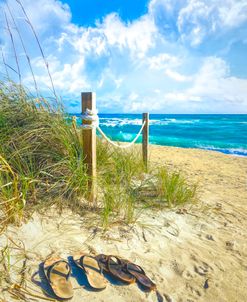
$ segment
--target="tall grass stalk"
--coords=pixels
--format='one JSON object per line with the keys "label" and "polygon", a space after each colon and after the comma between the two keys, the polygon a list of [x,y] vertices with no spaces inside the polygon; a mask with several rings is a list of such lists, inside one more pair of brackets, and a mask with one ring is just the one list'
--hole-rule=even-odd
{"label": "tall grass stalk", "polygon": [[20,87],[22,83],[21,74],[19,63],[16,50],[15,44],[12,32],[10,28],[8,18],[6,13],[4,10],[4,14],[7,28],[11,41],[13,49],[15,59],[19,81]]}
{"label": "tall grass stalk", "polygon": [[26,57],[28,64],[33,80],[33,81],[35,88],[37,97],[41,97],[40,96],[38,89],[37,82],[34,73],[31,63],[30,57],[29,56],[23,39],[20,31],[15,21],[15,19],[7,2],[6,1],[6,5],[9,13],[11,17],[12,21],[14,25],[14,27],[18,35],[21,42],[22,47]]}
{"label": "tall grass stalk", "polygon": [[40,42],[37,34],[25,9],[21,1],[20,0],[16,0],[16,1],[20,6],[25,17],[25,19],[31,30],[33,34],[38,46],[44,62],[45,64],[46,69],[50,80],[52,91],[54,95],[57,102],[58,102],[58,97],[55,88],[54,84],[53,79],[50,72],[49,64],[46,58]]}
{"label": "tall grass stalk", "polygon": [[10,82],[10,78],[7,66],[5,58],[2,47],[1,49],[2,59],[5,70],[6,76],[8,81]]}

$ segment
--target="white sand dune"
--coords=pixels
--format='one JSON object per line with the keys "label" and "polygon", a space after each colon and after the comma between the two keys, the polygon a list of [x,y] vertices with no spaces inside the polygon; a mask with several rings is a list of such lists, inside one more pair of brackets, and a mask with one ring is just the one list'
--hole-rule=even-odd
{"label": "white sand dune", "polygon": [[[235,157],[210,151],[153,146],[151,150],[151,160],[157,163],[175,167],[185,171],[188,176],[194,181],[199,181],[201,189],[200,200],[196,205],[187,204],[182,210],[167,210],[161,211],[145,210],[134,226],[115,226],[104,233],[98,226],[94,215],[84,217],[65,211],[60,214],[51,209],[47,210],[46,217],[36,213],[27,223],[18,228],[12,226],[8,230],[7,235],[25,243],[27,260],[26,265],[28,269],[25,274],[27,281],[38,270],[39,264],[49,255],[53,253],[66,257],[80,251],[96,253],[116,254],[127,258],[142,266],[148,275],[157,285],[159,290],[165,301],[173,301],[242,302],[247,302],[247,158]],[[90,291],[80,286],[74,277],[72,279],[75,290],[72,302],[91,301],[157,301],[156,293],[145,293],[135,284],[127,286],[109,283],[107,289],[101,292]],[[9,302],[16,301],[6,292],[0,293]],[[28,281],[27,285],[42,294],[40,288]],[[0,241],[0,248],[6,245],[6,236],[1,236]],[[39,282],[39,274],[34,278]],[[22,266],[22,258],[18,264]],[[12,277],[18,279],[18,275]]]}

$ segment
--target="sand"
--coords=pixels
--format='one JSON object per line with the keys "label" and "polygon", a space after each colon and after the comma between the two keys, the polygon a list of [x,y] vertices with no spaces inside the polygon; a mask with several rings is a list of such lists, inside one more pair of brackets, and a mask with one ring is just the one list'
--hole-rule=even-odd
{"label": "sand", "polygon": [[[45,217],[35,212],[29,221],[18,228],[11,226],[5,234],[14,239],[24,241],[26,252],[26,266],[25,277],[27,286],[42,296],[42,292],[39,286],[31,283],[31,276],[38,271],[40,263],[49,255],[53,253],[65,257],[80,251],[95,253],[117,254],[128,258],[141,265],[157,285],[164,301],[206,301],[247,302],[247,158],[231,156],[210,151],[152,146],[150,158],[154,163],[161,164],[183,170],[191,180],[198,182],[200,186],[200,201],[195,205],[187,204],[181,209],[165,210],[161,211],[153,210],[144,211],[134,226],[116,225],[104,233],[97,225],[97,220],[94,215],[88,216],[82,216],[66,211],[59,213],[52,208],[48,209]],[[80,286],[73,277],[74,297],[71,302],[92,301],[158,301],[154,292],[148,293],[143,291],[135,284],[128,286],[109,282],[107,289],[101,292],[94,292]],[[5,297],[7,302],[16,301],[4,291],[0,292],[0,296]],[[19,251],[11,249],[11,262],[15,261]],[[6,236],[0,236],[0,250],[6,243]],[[40,277],[38,273],[34,278],[39,285]],[[16,265],[23,266],[23,256]],[[18,282],[19,275],[11,277]],[[40,297],[35,301],[43,301]]]}

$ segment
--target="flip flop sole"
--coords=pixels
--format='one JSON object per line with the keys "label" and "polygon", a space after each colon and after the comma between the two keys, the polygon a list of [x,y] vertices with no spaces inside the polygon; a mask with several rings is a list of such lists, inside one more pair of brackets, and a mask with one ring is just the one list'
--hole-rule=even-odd
{"label": "flip flop sole", "polygon": [[48,282],[49,282],[51,288],[55,296],[62,300],[68,300],[72,298],[73,296],[73,290],[72,285],[68,277],[70,273],[70,267],[68,263],[64,260],[58,257],[53,257],[46,260],[43,267],[44,269],[44,273]]}
{"label": "flip flop sole", "polygon": [[85,274],[87,278],[89,285],[94,289],[98,290],[102,290],[106,288],[107,284],[107,282],[103,275],[101,274],[101,270],[97,260],[93,257],[86,254],[79,254],[73,256],[73,259],[78,268],[80,268]]}

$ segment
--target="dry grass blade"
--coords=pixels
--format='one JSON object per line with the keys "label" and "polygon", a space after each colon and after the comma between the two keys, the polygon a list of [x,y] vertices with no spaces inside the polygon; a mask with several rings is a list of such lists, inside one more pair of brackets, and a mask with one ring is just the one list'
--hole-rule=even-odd
{"label": "dry grass blade", "polygon": [[17,68],[19,79],[19,84],[21,85],[22,80],[21,79],[21,74],[18,60],[17,56],[16,47],[15,49],[15,44],[12,33],[10,28],[8,19],[6,13],[4,12],[5,19],[7,27],[7,28],[11,41],[14,53],[15,60]]}
{"label": "dry grass blade", "polygon": [[9,13],[11,17],[13,23],[18,34],[23,49],[29,66],[30,72],[31,72],[34,84],[37,96],[38,97],[40,97],[40,95],[38,91],[38,88],[36,80],[31,63],[30,58],[27,52],[27,50],[20,31],[15,21],[15,19],[7,2],[6,1],[6,5]]}
{"label": "dry grass blade", "polygon": [[1,50],[1,51],[3,63],[5,70],[8,82],[9,80],[10,82],[10,77],[7,66],[3,51],[2,47]]}
{"label": "dry grass blade", "polygon": [[[22,194],[19,190],[18,185],[18,176],[12,169],[9,164],[4,157],[0,155],[0,196],[2,201],[1,203],[0,214],[2,211],[2,216],[0,215],[0,221],[3,226],[10,222],[16,222],[16,217],[21,217],[22,207],[23,205]],[[3,182],[7,181],[7,183]]]}
{"label": "dry grass blade", "polygon": [[21,1],[20,0],[16,0],[16,1],[20,6],[26,19],[26,21],[30,27],[32,31],[38,46],[45,64],[47,71],[51,84],[53,93],[57,102],[58,102],[58,98],[56,93],[53,81],[50,71],[48,61],[47,61],[40,43],[39,39],[35,30],[31,22]]}
{"label": "dry grass blade", "polygon": [[39,300],[48,301],[57,301],[57,300],[39,295],[33,292],[22,286],[17,284],[13,284],[8,290],[8,292],[14,296],[18,299],[25,301],[30,301],[29,298],[30,297],[32,297],[32,301],[41,301]]}

